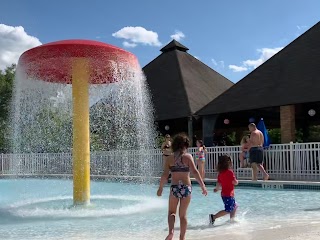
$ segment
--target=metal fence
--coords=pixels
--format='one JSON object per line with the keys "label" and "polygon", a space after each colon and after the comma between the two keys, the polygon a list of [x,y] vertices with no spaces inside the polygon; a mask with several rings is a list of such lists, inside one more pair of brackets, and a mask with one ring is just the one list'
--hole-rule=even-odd
{"label": "metal fence", "polygon": [[[320,155],[320,141],[313,143],[303,143],[275,144],[266,149],[264,155],[264,160],[266,169],[272,179],[281,180],[295,180],[320,181],[320,171],[319,167]],[[162,152],[159,149],[140,151],[123,151],[91,152],[91,174],[97,176],[142,176],[148,174],[154,176],[160,176],[163,165]],[[37,154],[0,154],[0,174],[5,175],[15,175],[19,176],[24,175],[43,175],[72,174],[72,154],[68,153],[39,153]],[[228,154],[232,157],[233,161],[234,170],[239,178],[246,179],[251,179],[251,168],[245,169],[239,168],[240,164],[239,160],[240,146],[226,146],[222,147],[208,147],[206,157],[206,177],[215,178],[217,174],[216,167],[219,155]],[[190,148],[189,151],[193,156],[197,150],[196,148]]]}

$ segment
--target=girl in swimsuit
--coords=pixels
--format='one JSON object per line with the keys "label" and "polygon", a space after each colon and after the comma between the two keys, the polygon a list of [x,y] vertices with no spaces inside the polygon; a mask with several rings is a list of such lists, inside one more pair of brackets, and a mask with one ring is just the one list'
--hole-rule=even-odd
{"label": "girl in swimsuit", "polygon": [[169,233],[166,239],[167,240],[173,239],[174,232],[174,228],[176,213],[178,204],[179,202],[180,232],[180,240],[184,240],[186,232],[187,226],[187,220],[186,215],[187,211],[191,198],[191,192],[192,192],[190,176],[190,172],[192,172],[201,187],[203,195],[207,195],[207,191],[203,181],[201,178],[199,173],[195,166],[193,158],[187,151],[190,143],[189,138],[184,134],[177,134],[174,139],[172,145],[173,154],[167,158],[165,169],[161,177],[160,184],[157,194],[158,196],[162,195],[163,188],[167,180],[170,171],[172,176],[169,199],[168,223],[169,229]]}
{"label": "girl in swimsuit", "polygon": [[171,145],[172,145],[171,140],[171,138],[169,134],[166,134],[165,136],[165,140],[162,145],[161,148],[163,155],[163,169],[164,169],[166,161],[166,158],[172,154]]}
{"label": "girl in swimsuit", "polygon": [[195,157],[197,162],[198,168],[199,171],[202,179],[206,178],[205,177],[205,153],[207,153],[207,151],[204,144],[202,140],[197,140],[196,144],[198,148],[198,153],[197,151]]}
{"label": "girl in swimsuit", "polygon": [[240,143],[241,145],[241,153],[239,155],[240,162],[240,166],[241,168],[246,167],[246,163],[245,165],[244,161],[249,159],[249,138],[248,136],[244,136],[241,141]]}

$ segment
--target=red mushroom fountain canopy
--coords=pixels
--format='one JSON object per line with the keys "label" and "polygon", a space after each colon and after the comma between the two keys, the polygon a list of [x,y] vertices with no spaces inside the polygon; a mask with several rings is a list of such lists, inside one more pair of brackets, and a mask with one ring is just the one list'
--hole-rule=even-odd
{"label": "red mushroom fountain canopy", "polygon": [[71,84],[72,82],[72,62],[74,58],[84,58],[88,60],[90,72],[90,77],[89,82],[92,84],[100,84],[118,81],[125,79],[139,67],[138,61],[134,55],[124,50],[114,46],[100,42],[88,40],[64,40],[45,44],[29,50],[23,53],[20,58],[18,65],[22,67],[28,78],[37,79],[50,82],[57,82]]}

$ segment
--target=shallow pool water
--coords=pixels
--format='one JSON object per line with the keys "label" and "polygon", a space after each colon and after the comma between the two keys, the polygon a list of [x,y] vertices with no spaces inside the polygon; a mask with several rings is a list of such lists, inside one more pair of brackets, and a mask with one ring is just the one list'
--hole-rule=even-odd
{"label": "shallow pool water", "polygon": [[[139,239],[164,239],[167,232],[167,202],[169,191],[168,186],[164,191],[164,195],[160,198],[156,196],[157,185],[146,185],[134,183],[117,183],[105,181],[91,181],[91,205],[84,208],[72,207],[72,181],[68,180],[15,179],[1,179],[0,184],[0,239],[120,239],[132,240]],[[218,219],[214,227],[208,225],[208,214],[216,212],[224,208],[219,194],[212,192],[213,186],[208,186],[209,192],[207,197],[202,196],[199,186],[194,186],[191,204],[188,213],[189,224],[187,237],[201,239],[201,236],[221,235],[225,232],[235,231],[240,232],[248,232],[259,229],[274,228],[279,228],[290,223],[297,223],[320,219],[320,192],[249,189],[236,188],[236,199],[239,205],[237,216],[237,223],[231,224],[227,221],[229,217]],[[176,225],[179,231],[179,220]]]}

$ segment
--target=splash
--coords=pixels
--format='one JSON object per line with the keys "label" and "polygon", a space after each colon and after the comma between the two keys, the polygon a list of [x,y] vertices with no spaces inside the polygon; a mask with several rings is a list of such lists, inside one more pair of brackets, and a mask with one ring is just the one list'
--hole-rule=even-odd
{"label": "splash", "polygon": [[[136,176],[140,176],[148,172],[148,163],[147,150],[154,148],[155,132],[153,114],[154,112],[145,77],[140,68],[130,70],[131,74],[127,74],[127,79],[107,84],[90,84],[90,131],[91,151],[106,151],[123,152],[115,156],[122,165],[121,175],[127,175],[132,169],[132,160],[137,165],[134,170]],[[14,93],[12,105],[11,123],[12,127],[12,152],[17,154],[22,153],[70,153],[72,149],[72,85],[50,82],[27,78],[23,66],[18,66],[14,86]],[[23,160],[19,159],[12,166],[12,171],[16,173],[20,169],[19,165],[23,165]],[[130,151],[136,151],[135,159],[130,159]]]}
{"label": "splash", "polygon": [[1,210],[1,216],[3,221],[10,219],[17,221],[24,221],[50,219],[54,220],[55,219],[92,218],[122,216],[124,216],[151,212],[157,209],[165,209],[167,205],[167,201],[160,199],[150,197],[129,195],[125,196],[117,195],[93,195],[91,198],[92,204],[85,208],[77,208],[72,206],[72,196],[61,196],[49,198],[35,199],[31,199],[20,202],[12,203]]}

